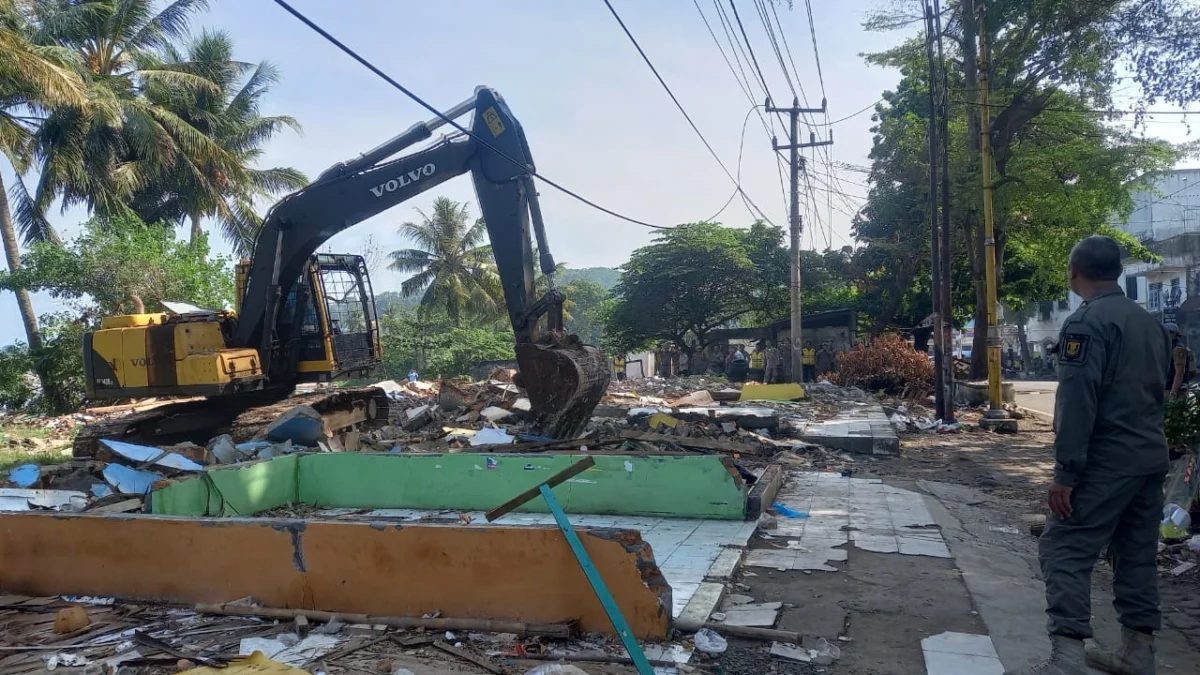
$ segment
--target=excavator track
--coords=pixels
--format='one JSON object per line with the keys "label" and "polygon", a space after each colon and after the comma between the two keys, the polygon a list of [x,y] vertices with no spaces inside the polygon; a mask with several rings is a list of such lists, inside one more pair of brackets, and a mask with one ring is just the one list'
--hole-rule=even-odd
{"label": "excavator track", "polygon": [[88,425],[80,429],[73,443],[73,457],[90,458],[97,455],[100,440],[105,438],[155,446],[171,445],[187,441],[202,445],[215,436],[228,433],[237,442],[250,440],[261,430],[289,409],[299,405],[309,405],[321,414],[327,433],[331,435],[359,425],[387,421],[389,400],[385,392],[376,386],[344,389],[333,389],[289,396],[279,393],[264,392],[181,402]]}

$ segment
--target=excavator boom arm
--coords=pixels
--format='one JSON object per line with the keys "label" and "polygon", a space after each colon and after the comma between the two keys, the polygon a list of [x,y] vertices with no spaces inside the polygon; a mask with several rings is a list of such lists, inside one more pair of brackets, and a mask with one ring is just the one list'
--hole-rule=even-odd
{"label": "excavator boom arm", "polygon": [[[402,203],[464,173],[471,172],[481,213],[485,220],[517,345],[518,363],[535,412],[551,435],[566,436],[581,430],[607,383],[607,367],[600,352],[562,334],[562,294],[555,290],[535,301],[532,238],[537,240],[542,272],[552,276],[555,266],[546,238],[533,177],[535,169],[522,127],[497,92],[480,86],[472,97],[444,114],[451,120],[473,111],[470,136],[446,139],[426,149],[390,161],[389,157],[431,136],[433,131],[446,122],[440,117],[417,125],[356,159],[330,168],[310,185],[285,198],[269,212],[256,244],[233,345],[258,349],[265,371],[275,384],[295,378],[276,331],[282,301],[292,289],[310,256],[325,242],[343,230]],[[543,339],[538,332],[538,319],[547,313],[550,334]]]}

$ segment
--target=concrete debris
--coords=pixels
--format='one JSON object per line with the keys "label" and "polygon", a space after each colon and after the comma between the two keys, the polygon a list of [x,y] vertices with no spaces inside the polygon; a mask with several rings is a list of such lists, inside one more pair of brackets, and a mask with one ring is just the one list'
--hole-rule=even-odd
{"label": "concrete debris", "polygon": [[323,655],[334,649],[341,640],[336,636],[313,633],[302,639],[294,633],[284,633],[272,638],[244,638],[239,643],[239,656],[249,656],[256,652],[260,652],[269,659],[294,666],[301,666],[309,662],[318,660]]}
{"label": "concrete debris", "polygon": [[117,456],[143,466],[151,465],[181,471],[199,471],[203,469],[203,465],[175,453],[154,447],[135,444],[109,439],[101,439],[101,444]]}
{"label": "concrete debris", "polygon": [[512,412],[506,409],[496,406],[489,406],[479,411],[480,416],[488,422],[494,423],[503,421],[511,418],[514,416]]}
{"label": "concrete debris", "polygon": [[164,476],[153,472],[134,469],[115,463],[111,463],[104,468],[103,475],[106,481],[120,494],[137,495],[143,495],[149,493],[156,482],[164,480]]}
{"label": "concrete debris", "polygon": [[77,512],[83,510],[87,503],[87,495],[82,492],[66,490],[7,488],[0,488],[0,511],[13,511],[46,510]]}
{"label": "concrete debris", "polygon": [[470,440],[470,445],[475,446],[504,444],[510,444],[514,442],[514,437],[502,430],[490,427],[482,429],[473,435]]}

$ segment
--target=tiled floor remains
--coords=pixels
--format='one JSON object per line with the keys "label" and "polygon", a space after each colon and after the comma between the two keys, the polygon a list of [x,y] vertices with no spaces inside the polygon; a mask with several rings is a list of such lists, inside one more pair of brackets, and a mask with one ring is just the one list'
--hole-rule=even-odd
{"label": "tiled floor remains", "polygon": [[990,636],[950,632],[946,632],[922,640],[921,644],[926,666],[927,675],[1003,675],[1004,668],[998,656]]}
{"label": "tiled floor remains", "polygon": [[[625,516],[570,514],[571,523],[578,527],[611,527],[640,530],[644,540],[651,545],[657,564],[672,588],[673,616],[678,618],[694,598],[697,604],[689,612],[706,618],[716,607],[723,585],[714,583],[704,584],[706,578],[727,579],[737,566],[742,552],[757,526],[756,522],[692,519],[676,519],[647,516]],[[511,513],[495,521],[495,525],[523,526],[556,524],[551,514]],[[369,517],[408,520],[415,520],[431,513],[410,509],[379,509],[365,514]],[[482,513],[469,513],[472,524],[487,524]]]}
{"label": "tiled floor remains", "polygon": [[842,546],[850,542],[861,549],[875,552],[948,558],[950,553],[920,494],[886,485],[879,480],[848,478],[832,473],[795,472],[789,475],[775,500],[793,510],[807,513],[809,518],[791,518],[779,516],[775,530],[766,530],[762,533],[779,545],[776,549],[760,549],[748,551],[745,565],[784,569],[837,571],[829,562],[846,562],[848,553]]}

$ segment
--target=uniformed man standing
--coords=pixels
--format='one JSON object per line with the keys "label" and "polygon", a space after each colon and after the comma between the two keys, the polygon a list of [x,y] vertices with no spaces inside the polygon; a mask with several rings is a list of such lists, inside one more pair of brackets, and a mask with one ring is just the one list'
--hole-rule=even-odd
{"label": "uniformed man standing", "polygon": [[[1162,325],[1136,303],[1126,298],[1116,281],[1122,272],[1120,247],[1111,237],[1093,236],[1080,241],[1069,254],[1071,288],[1086,301],[1064,324],[1059,338],[1054,481],[1049,492],[1050,517],[1038,548],[1046,588],[1048,624],[1052,648],[1049,660],[1020,672],[1030,675],[1081,675],[1091,672],[1087,664],[1111,673],[1154,675],[1154,632],[1160,628],[1157,589],[1156,553],[1168,456],[1163,427],[1164,392],[1170,343]],[[1092,568],[1107,545],[1113,566],[1114,605],[1122,625],[1122,644],[1117,650],[1105,650],[1082,641],[1092,636],[1090,591]]]}
{"label": "uniformed man standing", "polygon": [[1194,358],[1181,337],[1178,325],[1168,322],[1165,326],[1171,341],[1171,361],[1167,379],[1167,385],[1172,397],[1178,396],[1183,386],[1191,377],[1195,369]]}

